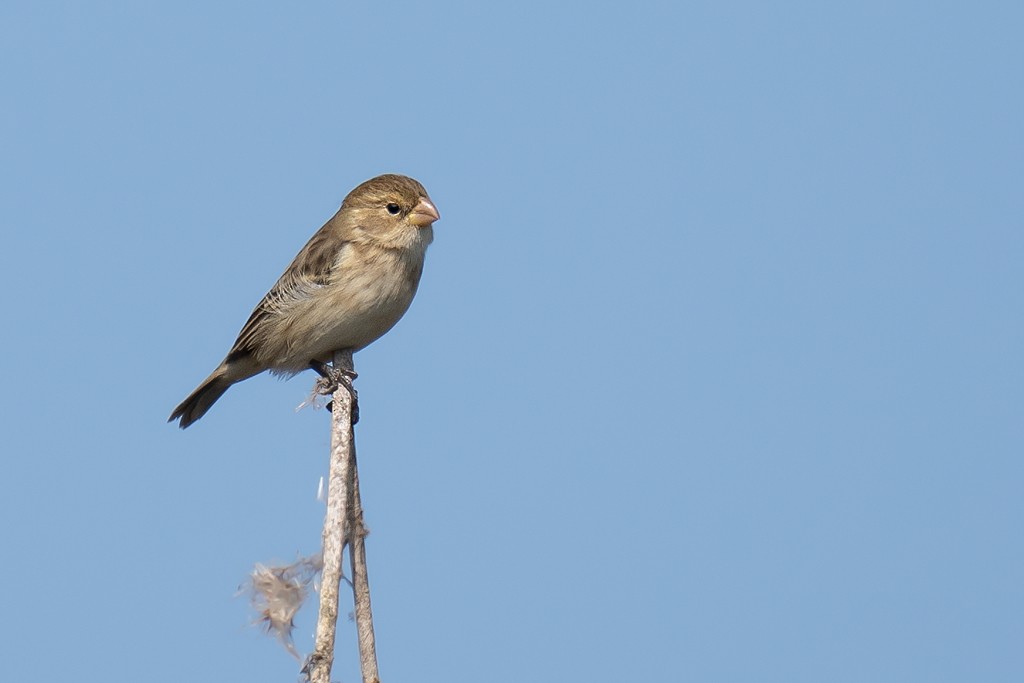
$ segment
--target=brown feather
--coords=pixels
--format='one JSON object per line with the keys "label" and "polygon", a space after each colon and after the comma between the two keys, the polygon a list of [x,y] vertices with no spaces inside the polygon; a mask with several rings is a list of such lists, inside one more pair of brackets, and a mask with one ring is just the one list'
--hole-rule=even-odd
{"label": "brown feather", "polygon": [[401,175],[383,175],[362,183],[346,196],[338,212],[313,235],[268,293],[253,310],[223,362],[206,381],[175,410],[170,419],[180,418],[183,429],[203,415],[230,385],[264,371],[287,376],[307,368],[311,360],[327,361],[337,349],[359,350],[383,335],[403,316],[415,294],[422,271],[425,252],[433,237],[432,224],[438,215],[421,183]]}

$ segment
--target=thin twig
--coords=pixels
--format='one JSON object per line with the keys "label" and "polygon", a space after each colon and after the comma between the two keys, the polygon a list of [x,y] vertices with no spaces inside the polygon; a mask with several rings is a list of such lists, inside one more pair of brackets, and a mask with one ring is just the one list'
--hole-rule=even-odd
{"label": "thin twig", "polygon": [[[314,649],[304,669],[311,683],[329,683],[334,656],[336,628],[339,609],[339,590],[342,577],[342,556],[346,540],[345,535],[348,503],[351,499],[350,485],[353,480],[351,475],[353,435],[351,420],[352,398],[347,389],[339,383],[332,396],[332,429],[331,452],[328,480],[328,499],[322,538],[323,554],[319,612]],[[335,368],[351,371],[353,367],[352,354],[344,351],[335,353],[334,362]]]}
{"label": "thin twig", "polygon": [[[364,538],[366,534],[363,519],[352,422],[353,398],[343,383],[339,383],[332,396],[332,434],[331,457],[328,482],[328,499],[323,536],[323,564],[320,608],[314,652],[309,658],[304,669],[310,683],[329,683],[334,654],[340,582],[343,577],[341,567],[344,548],[348,544],[352,570],[352,583],[363,683],[379,683],[366,563]],[[340,351],[334,355],[334,369],[352,373],[354,368],[351,351]]]}
{"label": "thin twig", "polygon": [[355,618],[358,635],[361,669],[364,683],[380,683],[376,654],[364,540],[367,532],[364,526],[355,449],[353,443],[350,493],[352,497],[348,530],[349,550],[352,572],[352,582]]}

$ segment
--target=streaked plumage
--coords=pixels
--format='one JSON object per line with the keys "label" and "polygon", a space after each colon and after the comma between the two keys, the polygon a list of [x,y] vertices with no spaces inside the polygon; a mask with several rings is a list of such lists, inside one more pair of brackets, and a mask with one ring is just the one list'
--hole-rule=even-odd
{"label": "streaked plumage", "polygon": [[252,313],[223,362],[198,388],[175,409],[168,421],[179,419],[182,429],[197,421],[231,385],[267,370],[288,377],[308,368],[311,361],[329,362],[336,350],[351,349],[357,352],[383,335],[401,318],[413,300],[422,271],[426,249],[433,239],[432,223],[440,217],[422,184],[401,175],[381,175],[358,186],[346,197],[337,213],[312,237]]}

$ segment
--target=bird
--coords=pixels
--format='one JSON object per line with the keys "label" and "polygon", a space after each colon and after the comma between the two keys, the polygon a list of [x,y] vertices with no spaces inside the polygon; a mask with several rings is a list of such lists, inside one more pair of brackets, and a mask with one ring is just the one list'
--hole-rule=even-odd
{"label": "bird", "polygon": [[266,371],[287,378],[311,367],[326,377],[326,364],[337,350],[360,351],[390,330],[407,311],[415,295],[423,270],[426,251],[433,240],[433,224],[441,216],[422,184],[404,175],[384,174],[361,183],[346,196],[337,212],[315,233],[252,312],[223,361],[172,413],[167,422],[177,420],[183,430],[201,418],[232,385]]}

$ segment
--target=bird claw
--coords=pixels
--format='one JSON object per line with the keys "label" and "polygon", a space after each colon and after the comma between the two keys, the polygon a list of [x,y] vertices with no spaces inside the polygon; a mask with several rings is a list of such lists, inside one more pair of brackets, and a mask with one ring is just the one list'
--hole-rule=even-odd
{"label": "bird claw", "polygon": [[[359,420],[358,393],[352,382],[359,376],[355,371],[337,367],[316,361],[310,361],[310,367],[320,375],[314,386],[314,393],[330,397],[339,387],[344,387],[351,397],[351,421],[354,426]],[[332,412],[332,401],[325,405],[326,409]]]}

